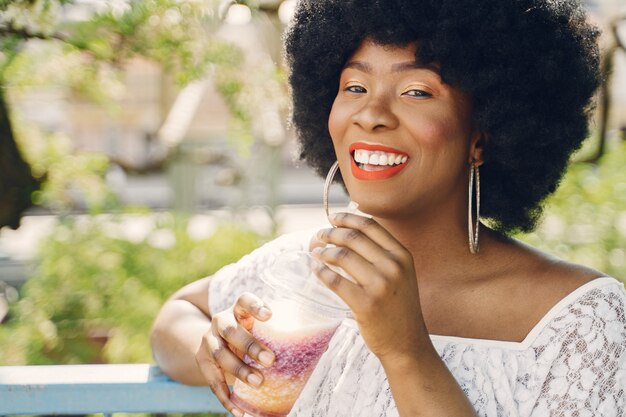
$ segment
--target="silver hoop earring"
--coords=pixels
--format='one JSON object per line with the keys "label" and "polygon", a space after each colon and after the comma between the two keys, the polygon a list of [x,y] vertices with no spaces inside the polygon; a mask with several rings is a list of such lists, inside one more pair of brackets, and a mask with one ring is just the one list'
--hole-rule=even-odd
{"label": "silver hoop earring", "polygon": [[[470,167],[470,175],[468,195],[468,225],[469,245],[469,249],[472,254],[477,254],[479,251],[479,238],[480,216],[480,178],[479,169],[473,161]],[[476,210],[475,221],[474,223],[473,210],[473,197],[474,181],[476,184]]]}
{"label": "silver hoop earring", "polygon": [[323,197],[323,205],[326,215],[330,222],[329,215],[330,217],[328,198],[330,187],[335,176],[339,168],[338,161],[335,161],[331,167],[327,175],[324,186]]}

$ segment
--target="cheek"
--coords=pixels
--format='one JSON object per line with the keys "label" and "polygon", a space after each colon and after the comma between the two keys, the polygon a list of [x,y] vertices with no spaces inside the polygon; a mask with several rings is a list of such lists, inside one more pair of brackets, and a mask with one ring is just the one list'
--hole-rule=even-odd
{"label": "cheek", "polygon": [[416,123],[414,127],[414,137],[418,138],[421,145],[427,148],[435,149],[445,145],[449,145],[451,141],[451,136],[453,135],[454,129],[444,120],[434,120],[430,119],[418,124]]}
{"label": "cheek", "polygon": [[440,114],[435,117],[428,117],[414,123],[414,136],[420,139],[421,145],[431,148],[435,148],[443,146],[449,147],[450,145],[457,144],[461,145],[468,141],[470,132],[465,123],[457,118],[453,117],[447,117],[444,115]]}

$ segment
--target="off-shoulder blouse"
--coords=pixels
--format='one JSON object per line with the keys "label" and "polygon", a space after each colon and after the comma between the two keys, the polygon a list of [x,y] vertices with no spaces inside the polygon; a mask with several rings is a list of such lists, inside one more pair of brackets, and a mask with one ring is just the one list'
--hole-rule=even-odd
{"label": "off-shoulder blouse", "polygon": [[[431,339],[437,351],[481,417],[548,417],[622,417],[626,415],[626,291],[623,284],[611,277],[603,277],[591,281],[572,292],[555,305],[536,325],[522,342],[514,342],[431,335]],[[398,414],[386,376],[378,359],[366,346],[353,319],[344,319],[288,417],[394,417]],[[265,288],[259,277],[262,270],[284,251],[308,249],[311,230],[285,235],[264,245],[234,264],[224,267],[211,278],[209,290],[209,308],[212,315],[232,305],[236,297],[244,291],[250,291],[262,297]]]}

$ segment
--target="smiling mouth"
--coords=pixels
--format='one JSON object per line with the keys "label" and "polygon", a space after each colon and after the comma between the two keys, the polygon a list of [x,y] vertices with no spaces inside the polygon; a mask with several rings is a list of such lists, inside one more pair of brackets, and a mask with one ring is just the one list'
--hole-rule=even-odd
{"label": "smiling mouth", "polygon": [[378,145],[373,145],[362,143],[356,143],[350,146],[351,162],[352,173],[357,179],[366,180],[378,180],[388,178],[400,172],[407,164],[409,160],[409,156],[402,152],[394,149]]}

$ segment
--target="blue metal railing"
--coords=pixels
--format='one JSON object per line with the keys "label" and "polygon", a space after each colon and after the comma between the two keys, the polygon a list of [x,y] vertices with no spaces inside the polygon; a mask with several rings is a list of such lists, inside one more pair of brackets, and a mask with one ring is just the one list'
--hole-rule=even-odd
{"label": "blue metal railing", "polygon": [[175,382],[162,373],[157,366],[141,365],[66,365],[44,366],[12,366],[0,367],[0,415],[48,415],[59,414],[70,415],[102,413],[108,415],[119,412],[132,413],[204,413],[208,412],[227,413],[209,388],[188,386]]}

